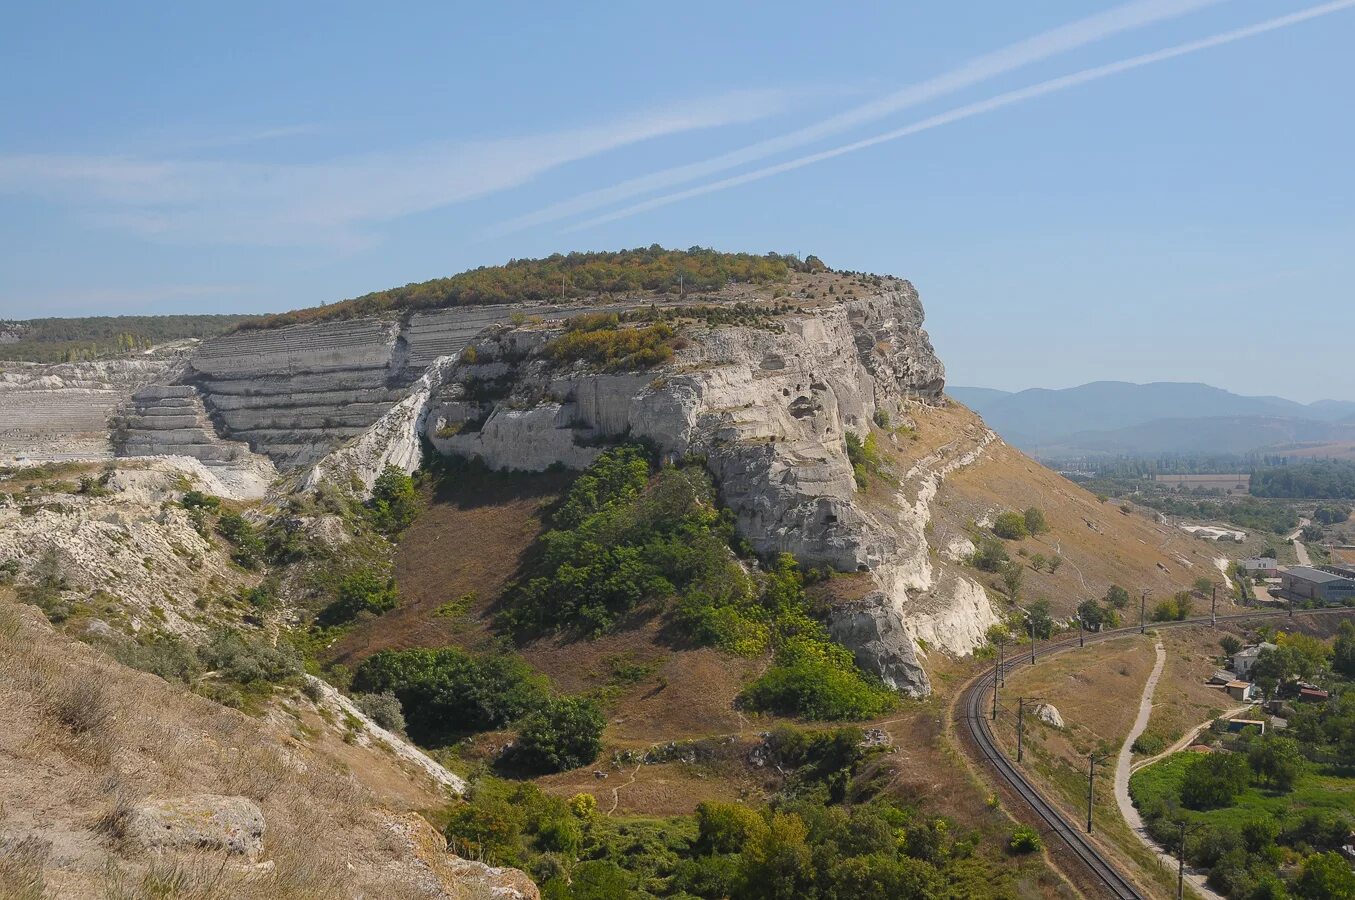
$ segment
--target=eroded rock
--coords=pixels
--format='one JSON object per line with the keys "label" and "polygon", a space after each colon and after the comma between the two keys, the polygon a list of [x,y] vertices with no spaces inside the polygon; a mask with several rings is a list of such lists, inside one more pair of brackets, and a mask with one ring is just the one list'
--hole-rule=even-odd
{"label": "eroded rock", "polygon": [[1060,729],[1065,727],[1064,722],[1057,708],[1051,704],[1042,703],[1037,706],[1034,711],[1035,716],[1041,721],[1052,726]]}
{"label": "eroded rock", "polygon": [[262,852],[265,821],[261,809],[246,797],[202,794],[182,797],[149,799],[133,807],[123,824],[123,834],[129,842],[148,850],[192,851],[197,850],[222,851],[256,861]]}
{"label": "eroded rock", "polygon": [[877,675],[892,688],[914,696],[924,696],[930,692],[930,680],[918,660],[914,644],[901,614],[882,592],[873,592],[865,597],[836,607],[830,615],[829,629],[833,638],[852,650],[857,663],[863,670]]}

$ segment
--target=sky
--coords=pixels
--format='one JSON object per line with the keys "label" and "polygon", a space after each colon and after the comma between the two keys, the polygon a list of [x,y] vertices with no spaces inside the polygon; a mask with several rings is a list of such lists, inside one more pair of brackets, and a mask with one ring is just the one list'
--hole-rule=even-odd
{"label": "sky", "polygon": [[651,245],[816,254],[832,267],[900,275],[919,287],[932,339],[953,383],[1003,388],[1066,387],[1093,380],[1202,381],[1244,393],[1355,400],[1355,114],[1355,0],[1164,0],[826,4],[820,3],[548,4],[544,3],[18,4],[7,10],[0,42],[0,317],[274,311],[313,305],[524,256]]}

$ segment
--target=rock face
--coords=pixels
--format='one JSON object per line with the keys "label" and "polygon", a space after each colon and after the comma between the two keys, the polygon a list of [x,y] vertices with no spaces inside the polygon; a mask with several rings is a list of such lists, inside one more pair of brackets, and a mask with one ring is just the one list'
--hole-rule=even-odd
{"label": "rock face", "polygon": [[875,592],[866,597],[835,608],[830,615],[829,630],[835,640],[852,649],[858,665],[865,671],[873,673],[894,689],[917,696],[923,696],[930,692],[930,681],[918,658],[910,632],[900,609],[881,592]]}
{"label": "rock face", "polygon": [[204,794],[194,796],[147,800],[133,808],[123,824],[123,833],[129,841],[149,850],[163,849],[181,851],[205,850],[221,851],[256,861],[262,852],[265,827],[264,816],[257,805],[245,797]]}
{"label": "rock face", "polygon": [[42,461],[76,458],[107,458],[114,455],[109,432],[109,418],[135,391],[164,377],[173,362],[173,358],[156,357],[103,362],[38,365],[19,365],[0,373],[0,461],[23,459]]}
{"label": "rock face", "polygon": [[425,435],[440,453],[480,457],[492,468],[540,471],[552,465],[585,466],[600,452],[600,442],[625,438],[647,440],[671,458],[700,455],[714,476],[723,502],[734,514],[739,534],[761,554],[790,553],[804,564],[872,574],[878,593],[832,612],[831,629],[865,667],[901,691],[925,695],[931,687],[918,660],[918,643],[963,655],[982,642],[987,628],[998,620],[982,587],[956,568],[934,565],[925,534],[935,493],[945,475],[976,460],[995,436],[978,427],[969,450],[942,449],[918,462],[902,479],[890,504],[864,502],[845,445],[848,433],[865,438],[873,421],[906,421],[910,404],[939,402],[945,379],[925,333],[916,293],[907,284],[875,295],[778,314],[760,325],[689,326],[671,364],[641,373],[600,373],[583,365],[561,367],[540,350],[561,328],[557,325],[492,328],[476,339],[466,361],[452,367],[432,395],[423,418]]}

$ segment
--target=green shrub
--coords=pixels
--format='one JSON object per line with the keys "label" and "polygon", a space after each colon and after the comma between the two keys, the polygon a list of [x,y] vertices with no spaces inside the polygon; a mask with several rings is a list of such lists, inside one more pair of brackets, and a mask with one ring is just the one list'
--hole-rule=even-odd
{"label": "green shrub", "polygon": [[1167,741],[1163,736],[1150,732],[1145,732],[1135,739],[1131,748],[1133,752],[1143,755],[1152,756],[1162,752],[1167,747]]}
{"label": "green shrub", "polygon": [[1022,515],[1026,529],[1030,535],[1038,535],[1047,532],[1049,529],[1046,518],[1042,510],[1036,507],[1030,507],[1024,511]]}
{"label": "green shrub", "polygon": [[553,698],[524,718],[511,755],[515,763],[533,771],[554,772],[576,768],[593,762],[601,750],[601,737],[606,719],[596,701],[585,698]]}
{"label": "green shrub", "polygon": [[1028,826],[1019,826],[1013,832],[1008,844],[1009,849],[1014,853],[1023,854],[1037,852],[1043,848],[1043,843],[1038,831]]}
{"label": "green shrub", "polygon": [[265,555],[265,545],[256,528],[240,514],[232,511],[227,511],[220,515],[216,524],[217,531],[235,547],[231,559],[246,569],[258,569]]}
{"label": "green shrub", "polygon": [[882,684],[869,680],[856,667],[851,651],[820,637],[790,638],[777,652],[775,663],[742,693],[742,700],[752,708],[823,721],[868,719],[879,715],[896,705],[896,695]]}
{"label": "green shrub", "polygon": [[419,510],[419,504],[412,478],[398,468],[387,465],[375,481],[371,498],[366,506],[374,527],[386,534],[395,534],[407,528],[413,521]]}
{"label": "green shrub", "polygon": [[223,628],[215,631],[204,645],[197,650],[203,665],[223,678],[241,685],[274,684],[289,681],[299,676],[302,671],[301,660],[290,644],[280,638],[275,644],[263,635],[250,635],[238,630]]}
{"label": "green shrub", "polygon": [[399,700],[391,690],[380,693],[359,694],[353,699],[360,710],[382,728],[397,733],[404,733],[406,725],[403,709]]}
{"label": "green shrub", "polygon": [[619,327],[619,317],[596,314],[602,319],[596,319],[592,316],[576,317],[587,321],[576,327],[572,321],[565,333],[549,341],[544,348],[544,353],[558,362],[586,361],[610,372],[646,369],[669,362],[673,356],[676,333],[672,326],[665,323],[635,327]]}
{"label": "green shrub", "polygon": [[999,514],[996,518],[992,527],[993,533],[1000,538],[1011,540],[1023,539],[1030,534],[1025,517],[1021,513],[1010,511]]}
{"label": "green shrub", "polygon": [[321,625],[334,625],[351,621],[364,613],[378,615],[395,607],[399,600],[394,580],[365,569],[346,575],[339,583],[337,599],[323,610],[318,620]]}
{"label": "green shrub", "polygon": [[985,537],[981,541],[969,560],[970,564],[981,571],[994,572],[1001,572],[1010,564],[1010,557],[1004,545],[996,539]]}
{"label": "green shrub", "polygon": [[351,688],[358,693],[393,693],[400,701],[411,737],[423,744],[441,744],[460,735],[505,726],[545,702],[545,679],[532,673],[518,658],[502,654],[485,658],[474,657],[456,648],[387,650],[368,658],[355,671]]}
{"label": "green shrub", "polygon": [[220,499],[197,490],[186,491],[180,501],[180,505],[185,509],[201,509],[215,511],[220,507]]}

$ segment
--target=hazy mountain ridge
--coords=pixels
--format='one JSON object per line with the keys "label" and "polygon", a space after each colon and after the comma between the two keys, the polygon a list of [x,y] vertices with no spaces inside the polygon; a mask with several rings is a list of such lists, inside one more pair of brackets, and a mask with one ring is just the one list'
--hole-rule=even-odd
{"label": "hazy mountain ridge", "polygon": [[1324,400],[1306,404],[1274,396],[1245,396],[1200,383],[1161,382],[1145,384],[1103,381],[1066,389],[1030,389],[1017,392],[959,386],[947,387],[950,396],[971,407],[1009,442],[1044,457],[1108,454],[1149,454],[1183,452],[1213,452],[1242,453],[1284,448],[1296,444],[1317,444],[1355,440],[1355,401]]}

